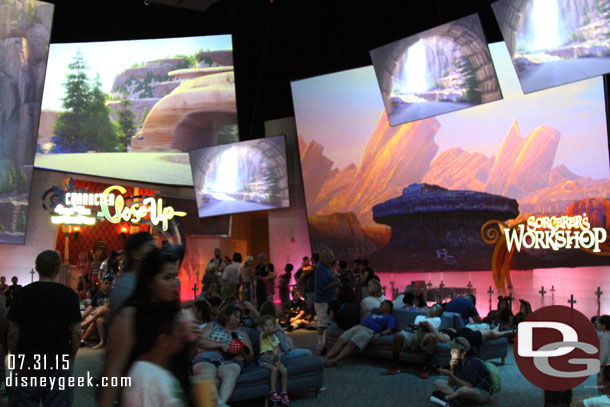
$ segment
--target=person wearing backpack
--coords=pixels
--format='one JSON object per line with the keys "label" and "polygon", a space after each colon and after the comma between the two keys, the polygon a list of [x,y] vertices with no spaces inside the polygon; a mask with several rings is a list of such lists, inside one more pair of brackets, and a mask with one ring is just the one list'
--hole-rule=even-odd
{"label": "person wearing backpack", "polygon": [[360,306],[355,292],[351,284],[347,283],[343,283],[338,287],[337,300],[330,303],[329,310],[330,319],[336,323],[341,329],[346,330],[360,323]]}
{"label": "person wearing backpack", "polygon": [[[448,343],[451,352],[450,369],[436,368],[440,374],[447,376],[447,379],[439,379],[435,380],[434,384],[437,389],[429,400],[437,404],[453,407],[462,405],[461,402],[473,404],[483,404],[488,402],[492,391],[492,381],[499,380],[499,375],[492,379],[491,373],[486,363],[477,358],[465,358],[470,348],[470,343],[463,337],[458,337]],[[497,375],[497,368],[495,371]]]}

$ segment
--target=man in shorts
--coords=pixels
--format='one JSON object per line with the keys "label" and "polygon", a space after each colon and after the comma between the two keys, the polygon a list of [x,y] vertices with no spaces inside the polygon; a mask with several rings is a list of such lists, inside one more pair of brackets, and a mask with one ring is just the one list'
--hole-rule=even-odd
{"label": "man in shorts", "polygon": [[359,324],[347,330],[341,335],[336,343],[328,352],[328,358],[325,363],[328,368],[336,365],[343,359],[353,353],[356,348],[362,351],[374,337],[375,338],[392,333],[396,327],[396,320],[392,314],[393,306],[392,301],[386,300],[381,303],[377,314],[372,314],[366,318]]}
{"label": "man in shorts", "polygon": [[427,315],[418,315],[415,319],[414,324],[416,328],[416,332],[411,332],[407,330],[403,330],[394,334],[392,345],[393,358],[395,366],[386,373],[392,375],[402,372],[402,370],[398,365],[401,350],[405,347],[412,351],[419,349],[425,352],[426,356],[426,362],[423,370],[420,375],[421,379],[426,379],[430,376],[428,371],[438,343],[438,339],[434,332],[440,328],[441,322],[440,316],[443,312],[443,307],[439,304],[435,304],[430,309]]}
{"label": "man in shorts", "polygon": [[449,406],[458,406],[462,402],[470,404],[484,404],[489,401],[491,388],[491,381],[489,371],[483,362],[477,358],[465,358],[470,349],[470,345],[467,339],[458,336],[456,339],[448,343],[451,352],[450,369],[437,369],[440,374],[447,376],[447,379],[439,379],[435,380],[434,384],[438,391],[435,391],[432,396],[438,399],[446,401]]}
{"label": "man in shorts", "polygon": [[321,252],[320,257],[321,261],[317,266],[315,270],[315,311],[317,318],[317,340],[316,349],[322,350],[322,354],[325,354],[326,342],[324,337],[325,331],[330,323],[329,310],[329,303],[335,299],[336,295],[336,287],[339,281],[336,278],[330,267],[331,264],[335,258],[334,254],[331,249],[326,248]]}

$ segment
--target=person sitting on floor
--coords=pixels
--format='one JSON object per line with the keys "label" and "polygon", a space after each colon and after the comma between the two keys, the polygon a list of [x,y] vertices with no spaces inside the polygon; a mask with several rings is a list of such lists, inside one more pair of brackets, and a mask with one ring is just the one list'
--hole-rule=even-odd
{"label": "person sitting on floor", "polygon": [[[427,379],[429,375],[428,369],[434,355],[438,341],[438,337],[434,334],[441,324],[441,320],[440,316],[443,312],[443,307],[439,304],[435,304],[429,311],[427,315],[418,315],[415,319],[414,324],[418,330],[414,333],[406,330],[393,334],[392,349],[395,366],[386,373],[392,375],[399,373],[402,371],[398,366],[400,353],[404,345],[410,350],[414,350],[417,346],[426,353],[426,360],[424,369],[420,375],[421,379]],[[413,294],[407,293],[404,298]],[[429,327],[435,328],[433,333]]]}
{"label": "person sitting on floor", "polygon": [[[279,401],[284,405],[290,404],[287,392],[287,387],[288,373],[286,368],[281,362],[280,340],[275,334],[283,329],[276,327],[274,316],[268,315],[263,315],[260,319],[260,349],[258,362],[260,366],[270,370],[270,383],[269,400],[275,403]],[[281,376],[281,391],[279,395],[276,390],[277,377],[278,371]]]}
{"label": "person sitting on floor", "polygon": [[282,314],[288,318],[281,318],[281,325],[289,332],[295,329],[309,326],[312,317],[310,311],[306,308],[306,303],[302,297],[298,287],[294,287],[292,291],[292,299],[288,304],[288,311]]}
{"label": "person sitting on floor", "polygon": [[392,314],[393,306],[392,301],[386,300],[381,303],[378,314],[372,314],[364,319],[360,324],[353,327],[344,332],[338,339],[338,340],[328,352],[325,367],[331,367],[337,365],[341,360],[350,355],[358,348],[362,351],[367,345],[374,338],[392,333],[396,327],[396,320]]}
{"label": "person sitting on floor", "polygon": [[451,341],[448,345],[451,351],[450,369],[446,369],[438,368],[437,371],[441,374],[447,376],[447,379],[439,379],[435,380],[434,384],[438,391],[433,392],[433,397],[446,401],[448,406],[459,406],[461,402],[473,404],[483,404],[489,402],[491,387],[491,383],[490,372],[482,361],[477,358],[465,358],[470,348],[470,344],[467,339],[458,336],[455,340]]}
{"label": "person sitting on floor", "polygon": [[82,326],[83,331],[81,341],[86,341],[97,334],[99,338],[99,343],[92,348],[97,349],[105,346],[107,327],[109,323],[111,314],[110,304],[110,291],[112,284],[113,278],[107,275],[104,278],[101,284],[100,289],[94,296],[90,305],[85,310],[82,316],[83,319]]}

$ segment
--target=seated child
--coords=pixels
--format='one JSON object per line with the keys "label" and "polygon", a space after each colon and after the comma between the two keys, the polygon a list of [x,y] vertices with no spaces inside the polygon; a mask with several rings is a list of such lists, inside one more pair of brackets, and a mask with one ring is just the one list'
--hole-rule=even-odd
{"label": "seated child", "polygon": [[[270,370],[270,386],[269,399],[273,402],[281,401],[282,404],[289,405],[289,399],[287,393],[287,369],[281,362],[281,355],[279,345],[279,339],[275,334],[282,329],[275,327],[275,318],[270,315],[263,315],[260,319],[260,326],[262,331],[260,337],[259,365]],[[277,376],[278,370],[281,375],[281,392],[278,396],[276,389]]]}

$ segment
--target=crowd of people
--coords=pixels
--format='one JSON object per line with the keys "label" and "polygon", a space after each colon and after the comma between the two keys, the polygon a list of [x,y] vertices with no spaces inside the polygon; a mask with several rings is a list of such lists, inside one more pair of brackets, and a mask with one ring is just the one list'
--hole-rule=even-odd
{"label": "crowd of people", "polygon": [[[423,291],[410,284],[393,302],[386,298],[378,278],[366,260],[358,260],[352,265],[335,259],[330,249],[305,257],[293,277],[294,266],[287,263],[279,274],[264,253],[254,257],[235,253],[231,258],[222,256],[218,248],[206,266],[202,279],[203,289],[194,300],[180,302],[178,272],[184,249],[173,247],[157,248],[149,234],[139,233],[130,237],[123,252],[112,254],[99,263],[96,275],[88,273],[86,296],[54,281],[61,266],[61,257],[54,251],[41,252],[35,261],[40,280],[19,289],[15,278],[10,288],[0,278],[0,292],[8,301],[0,301],[0,315],[6,315],[0,327],[8,335],[2,349],[29,356],[11,374],[69,378],[72,373],[73,361],[80,347],[92,342],[95,348],[106,348],[102,377],[131,377],[130,387],[99,387],[98,402],[99,407],[124,406],[188,406],[194,403],[193,378],[211,378],[218,384],[214,402],[221,407],[227,406],[243,368],[258,355],[257,365],[269,371],[269,401],[289,405],[287,360],[313,355],[311,349],[297,349],[287,332],[303,328],[316,330],[316,348],[328,368],[336,366],[380,336],[392,335],[393,366],[386,373],[392,375],[403,371],[399,353],[404,349],[423,352],[426,361],[419,377],[427,379],[432,370],[443,376],[435,380],[431,401],[450,406],[466,403],[483,404],[499,389],[500,378],[496,367],[475,357],[485,340],[514,336],[516,325],[532,312],[529,302],[520,300],[520,313],[513,315],[506,297],[498,297],[497,309],[481,319],[476,308],[476,296],[469,294],[444,304],[429,304]],[[10,406],[72,405],[72,389],[54,390],[38,387],[9,388]],[[600,335],[600,356],[602,367],[610,363],[610,315],[591,319]],[[600,397],[574,402],[586,406],[609,406],[610,372],[605,366],[599,374]],[[64,354],[69,362],[64,368],[29,371],[41,354],[52,358]],[[422,312],[410,327],[398,332],[393,312],[396,308]],[[446,343],[452,352],[449,368],[431,365],[433,357],[439,343]],[[442,312],[454,312],[462,317],[465,326],[460,329],[441,329]],[[327,348],[326,331],[332,322],[345,331],[331,348]],[[272,302],[279,287],[280,309]],[[102,253],[92,256],[98,261]],[[545,398],[559,397],[550,393]]]}

